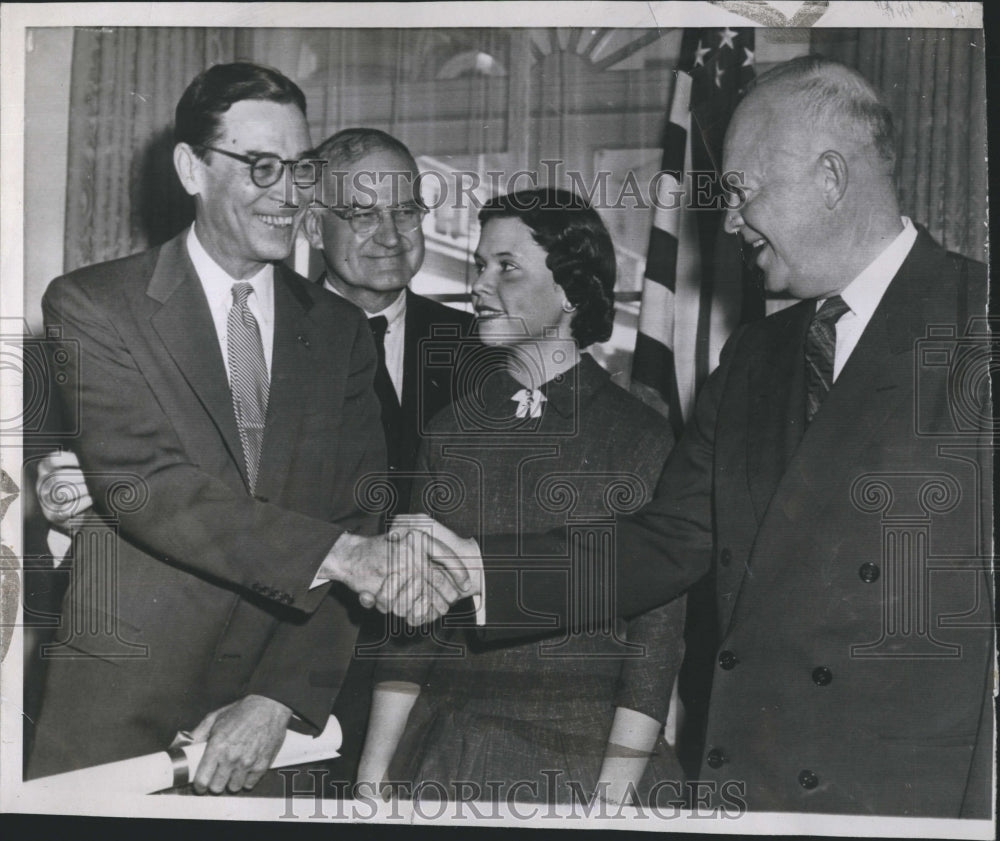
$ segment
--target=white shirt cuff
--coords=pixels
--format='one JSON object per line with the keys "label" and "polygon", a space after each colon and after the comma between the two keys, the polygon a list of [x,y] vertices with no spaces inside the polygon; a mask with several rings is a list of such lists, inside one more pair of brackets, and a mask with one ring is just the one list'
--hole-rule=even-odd
{"label": "white shirt cuff", "polygon": [[466,564],[470,579],[474,582],[479,581],[479,593],[472,596],[473,604],[476,614],[476,626],[484,626],[486,622],[485,583],[484,567],[481,549],[475,539],[470,539],[470,542],[475,549],[476,555],[462,558]]}

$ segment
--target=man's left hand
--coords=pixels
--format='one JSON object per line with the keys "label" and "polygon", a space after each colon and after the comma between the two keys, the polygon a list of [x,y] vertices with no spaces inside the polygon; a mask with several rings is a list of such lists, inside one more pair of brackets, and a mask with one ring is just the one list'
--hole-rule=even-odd
{"label": "man's left hand", "polygon": [[207,790],[219,795],[226,790],[235,793],[243,789],[250,790],[259,782],[283,743],[292,711],[280,702],[258,695],[250,695],[206,716],[191,734],[194,741],[207,741],[207,747],[193,779],[195,793],[204,794]]}

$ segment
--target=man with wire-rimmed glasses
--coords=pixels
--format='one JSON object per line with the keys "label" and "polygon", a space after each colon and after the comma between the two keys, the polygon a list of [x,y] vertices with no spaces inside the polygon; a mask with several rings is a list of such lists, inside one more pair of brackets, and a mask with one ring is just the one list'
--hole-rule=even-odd
{"label": "man with wire-rimmed glasses", "polygon": [[[57,390],[80,435],[74,444],[94,507],[74,526],[73,571],[55,644],[47,652],[48,674],[27,776],[37,777],[162,750],[183,730],[209,743],[193,781],[196,792],[253,789],[270,763],[294,714],[300,728],[321,730],[348,665],[356,635],[347,589],[370,589],[387,571],[387,555],[374,518],[358,510],[353,491],[361,476],[384,468],[385,451],[373,381],[378,358],[361,312],[284,267],[307,202],[285,203],[284,171],[310,147],[302,91],[278,71],[238,62],[211,67],[189,84],[176,109],[174,162],[181,184],[196,202],[195,224],[172,240],[143,254],[79,270],[52,282],[43,301],[46,324],[79,352],[79,366]],[[133,485],[135,506],[116,505],[120,483]]]}
{"label": "man with wire-rimmed glasses", "polygon": [[[389,478],[395,490],[396,503],[391,513],[409,512],[411,480],[423,427],[454,398],[452,376],[422,364],[431,339],[438,354],[458,344],[470,331],[473,316],[413,292],[408,286],[423,264],[425,248],[422,224],[426,211],[419,196],[419,168],[410,150],[399,139],[374,128],[354,127],[336,132],[306,158],[325,162],[320,168],[326,183],[316,188],[318,203],[306,215],[302,226],[311,245],[323,255],[325,269],[318,282],[361,308],[368,317],[380,359],[375,381],[387,447]],[[371,698],[373,665],[379,641],[386,637],[386,623],[381,614],[373,612],[362,621],[358,656],[354,659],[334,708],[345,735],[340,757],[331,767],[333,781],[353,780],[362,745]],[[307,173],[296,175],[311,184]]]}

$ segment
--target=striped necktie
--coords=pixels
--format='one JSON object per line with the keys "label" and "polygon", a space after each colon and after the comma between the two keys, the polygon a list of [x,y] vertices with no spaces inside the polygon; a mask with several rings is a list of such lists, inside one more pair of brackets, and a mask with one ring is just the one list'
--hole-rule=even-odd
{"label": "striped necktie", "polygon": [[248,488],[253,493],[256,483],[262,448],[269,389],[269,376],[257,321],[247,305],[247,300],[254,290],[250,283],[237,283],[232,286],[233,302],[227,321],[227,350],[233,406],[244,454]]}
{"label": "striped necktie", "polygon": [[811,422],[832,386],[836,343],[836,323],[850,308],[839,295],[828,298],[822,305],[811,320],[805,344],[806,380],[807,389],[806,402],[806,422]]}

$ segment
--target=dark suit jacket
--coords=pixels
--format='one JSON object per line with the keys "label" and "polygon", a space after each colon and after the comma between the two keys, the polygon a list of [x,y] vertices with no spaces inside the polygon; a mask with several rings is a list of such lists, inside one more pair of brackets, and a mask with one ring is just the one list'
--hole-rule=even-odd
{"label": "dark suit jacket", "polygon": [[[804,428],[804,338],[815,304],[808,301],[737,331],[698,400],[695,415],[667,463],[652,504],[618,528],[619,607],[626,614],[647,609],[682,592],[715,565],[720,638],[701,775],[756,810],[988,817],[991,789],[993,618],[989,573],[992,500],[989,446],[979,428],[990,407],[978,405],[985,368],[985,337],[965,338],[969,315],[985,313],[985,267],[944,252],[922,231],[814,421]],[[486,604],[488,623],[523,620],[522,609],[562,613],[566,586],[556,575],[524,574],[524,602],[487,557]],[[523,540],[522,555],[565,552],[565,534]],[[515,556],[513,543],[500,550]]]}
{"label": "dark suit jacket", "polygon": [[[469,337],[473,316],[406,290],[402,400],[398,412],[389,424],[383,411],[383,421],[387,444],[389,476],[396,493],[392,511],[380,511],[387,514],[409,511],[410,491],[422,432],[434,416],[449,404],[461,388],[453,376],[455,364],[464,342],[477,342]],[[379,647],[388,634],[385,617],[370,610],[365,615],[357,611],[362,627],[357,644],[366,647],[365,656],[355,658],[334,707],[344,734],[341,757],[331,768],[333,780],[353,780],[363,743],[371,700],[373,671]]]}
{"label": "dark suit jacket", "polygon": [[[390,432],[386,429],[389,470],[395,472],[410,472],[414,469],[423,431],[438,412],[451,403],[455,395],[454,367],[444,364],[434,364],[437,359],[443,362],[442,354],[455,355],[462,340],[476,341],[468,338],[473,316],[407,290],[404,339],[403,385],[398,434],[390,439]],[[398,488],[400,511],[408,510],[410,478],[402,478],[396,482]]]}
{"label": "dark suit jacket", "polygon": [[81,432],[76,449],[104,524],[89,523],[76,545],[73,579],[63,605],[62,644],[53,650],[30,774],[36,776],[164,748],[178,729],[193,727],[208,712],[251,692],[284,701],[313,729],[325,723],[357,634],[345,606],[356,599],[327,585],[308,589],[323,559],[344,528],[374,528],[374,519],[359,512],[353,493],[359,477],[384,466],[384,445],[372,383],[377,356],[360,312],[280,265],[275,267],[275,323],[270,395],[256,497],[249,495],[227,377],[207,303],[184,244],[186,232],[161,247],[129,258],[82,269],[52,282],[43,300],[47,328],[60,327],[65,349],[79,355],[79,365],[59,389]]}

